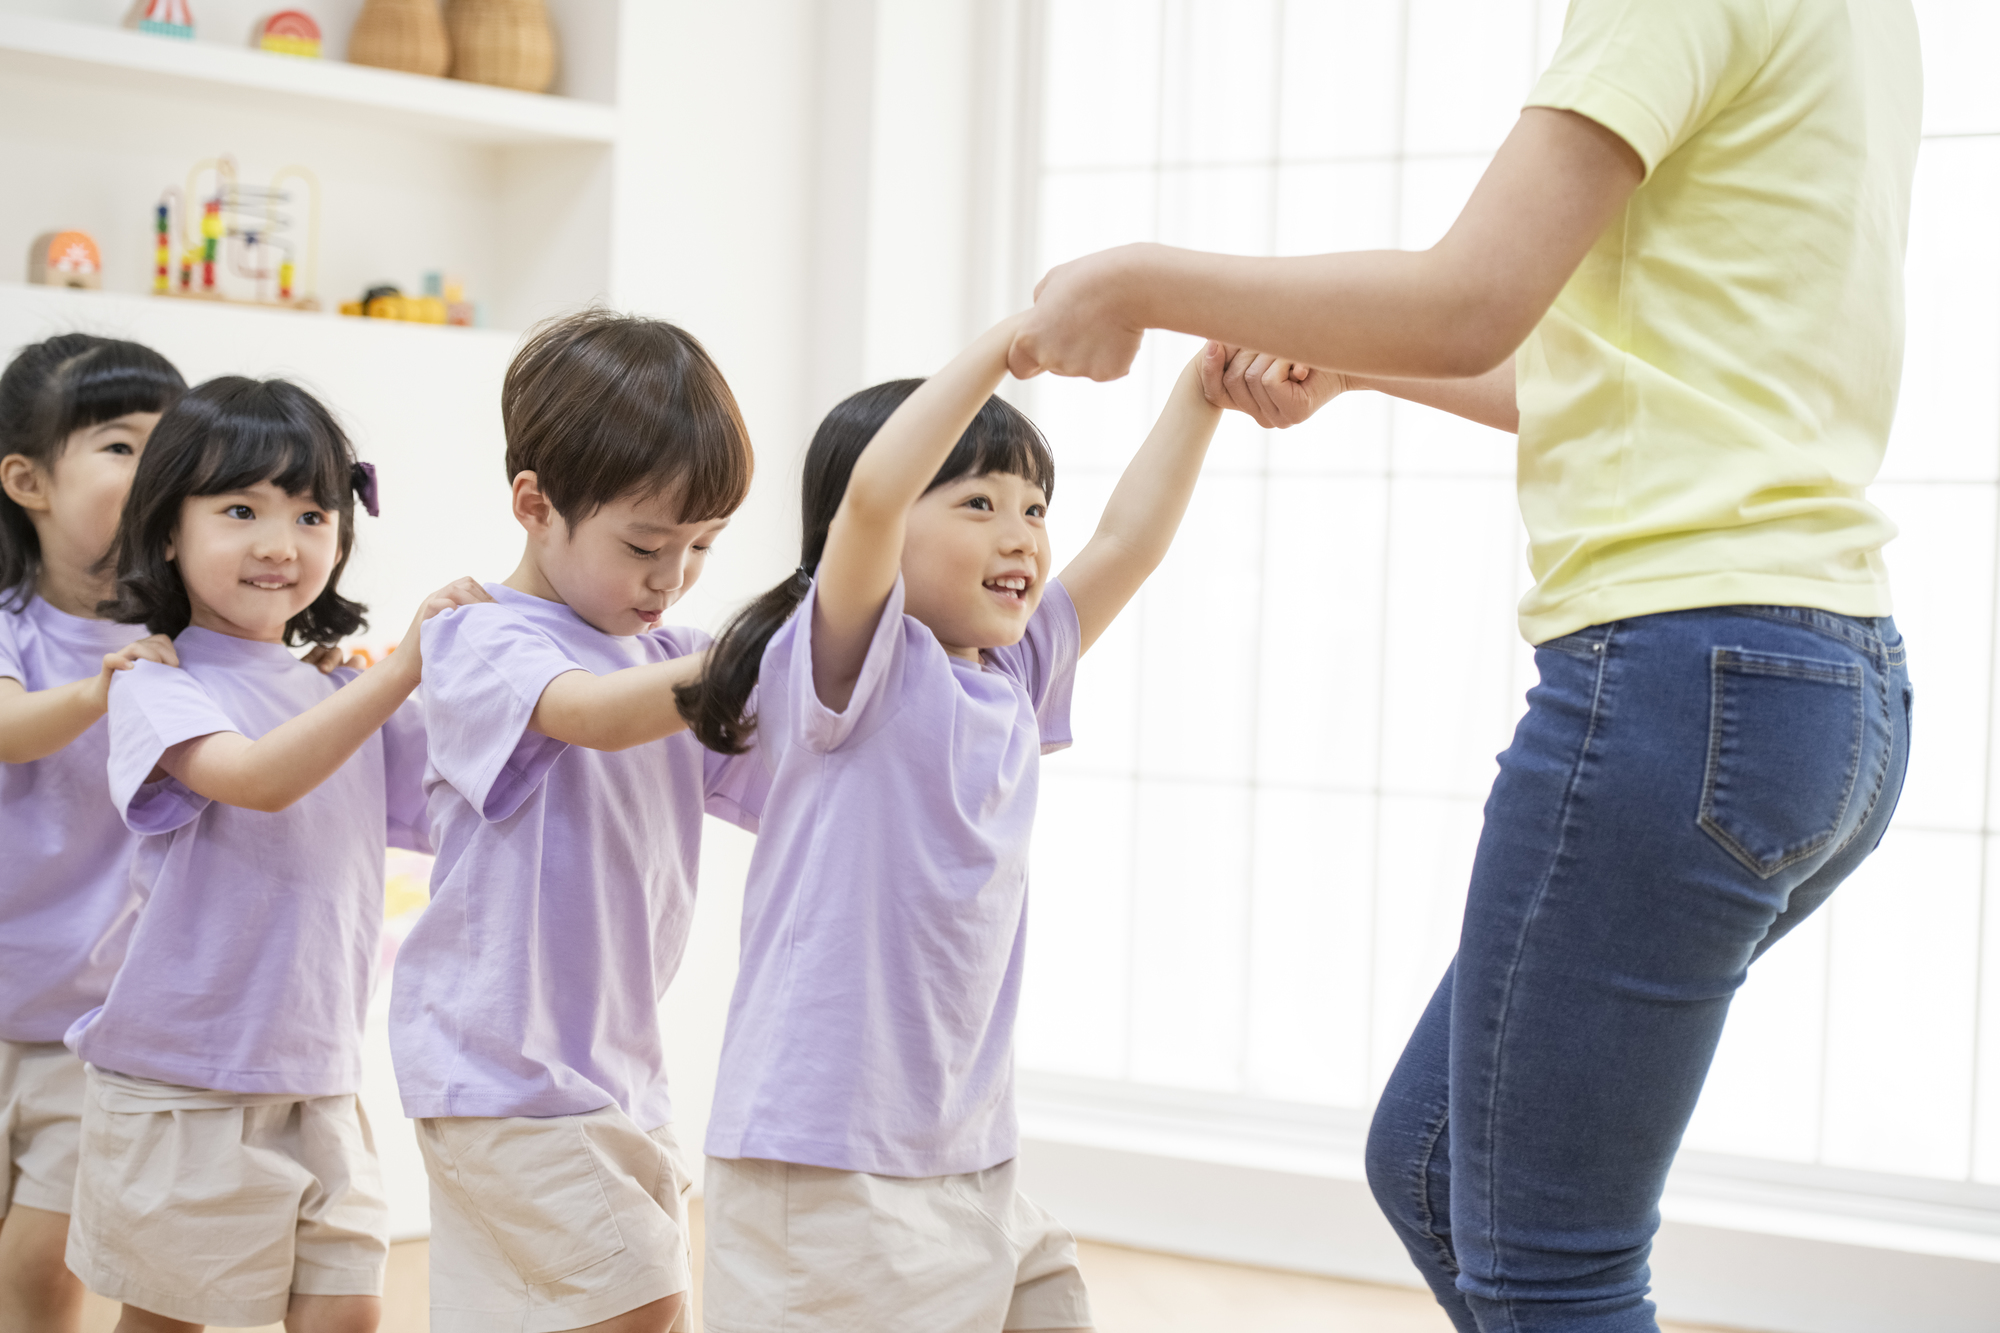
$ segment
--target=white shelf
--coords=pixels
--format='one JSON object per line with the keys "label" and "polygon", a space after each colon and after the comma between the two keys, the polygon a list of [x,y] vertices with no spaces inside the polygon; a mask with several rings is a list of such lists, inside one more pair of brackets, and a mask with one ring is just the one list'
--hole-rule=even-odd
{"label": "white shelf", "polygon": [[0,77],[19,74],[47,76],[89,84],[179,92],[196,91],[268,110],[274,97],[290,100],[303,109],[322,108],[394,125],[400,132],[421,132],[466,141],[500,144],[611,143],[616,137],[619,116],[613,106],[316,59],[306,59],[136,33],[112,27],[0,12]]}

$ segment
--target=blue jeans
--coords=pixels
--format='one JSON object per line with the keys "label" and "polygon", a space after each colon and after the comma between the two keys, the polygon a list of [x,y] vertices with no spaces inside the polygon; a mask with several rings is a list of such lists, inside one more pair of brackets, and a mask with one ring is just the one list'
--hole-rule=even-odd
{"label": "blue jeans", "polygon": [[1654,1333],[1647,1260],[1667,1172],[1697,1101],[1734,994],[1755,958],[1817,908],[1878,844],[1897,804],[1907,762],[1911,701],[1903,644],[1892,623],[1798,608],[1743,606],[1652,615],[1593,627],[1537,648],[1539,679],[1487,803],[1457,954],[1404,1052],[1376,1110],[1366,1154],[1370,1187],[1429,1284],[1461,1333]]}

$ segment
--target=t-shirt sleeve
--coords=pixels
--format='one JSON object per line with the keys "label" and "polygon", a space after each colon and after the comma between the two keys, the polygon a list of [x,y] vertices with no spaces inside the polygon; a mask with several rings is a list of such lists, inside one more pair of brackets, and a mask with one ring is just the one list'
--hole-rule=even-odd
{"label": "t-shirt sleeve", "polygon": [[228,717],[194,677],[180,669],[144,660],[112,678],[108,710],[109,754],[107,768],[113,802],[129,829],[142,834],[168,833],[196,819],[210,802],[169,775],[150,783],[146,782],[165,750],[184,741],[215,733],[240,731],[238,724]]}
{"label": "t-shirt sleeve", "polygon": [[1073,741],[1070,718],[1075,672],[1081,649],[1080,623],[1071,598],[1059,580],[1051,580],[1019,643],[984,652],[985,666],[1022,684],[1035,707],[1044,755],[1068,747]]}
{"label": "t-shirt sleeve", "polygon": [[10,678],[26,686],[27,674],[23,663],[19,637],[23,617],[20,613],[0,610],[0,678]]}
{"label": "t-shirt sleeve", "polygon": [[[880,613],[853,692],[842,711],[831,710],[817,697],[812,668],[812,623],[818,584],[809,590],[796,613],[777,633],[767,647],[760,673],[759,693],[766,707],[777,702],[783,739],[821,753],[833,751],[857,735],[872,731],[886,711],[894,706],[912,648],[912,638],[903,614],[904,586],[900,573]],[[759,731],[766,745],[775,741],[765,730],[764,710],[759,711]],[[935,639],[919,627],[920,632],[935,648]]]}
{"label": "t-shirt sleeve", "polygon": [[382,729],[388,841],[389,845],[427,854],[433,853],[424,787],[427,758],[427,732],[421,692],[399,707]]}
{"label": "t-shirt sleeve", "polygon": [[754,738],[750,749],[742,755],[727,755],[703,749],[706,812],[753,833],[758,833],[762,814],[772,781],[772,775]]}
{"label": "t-shirt sleeve", "polygon": [[527,729],[541,692],[559,675],[582,668],[546,635],[502,605],[483,603],[445,611],[425,622],[422,631],[424,707],[429,764],[489,822],[508,819],[542,781],[567,745]]}
{"label": "t-shirt sleeve", "polygon": [[1661,162],[1741,92],[1768,59],[1776,38],[1769,0],[1571,0],[1557,52],[1527,98],[1526,105],[1574,111],[1613,131],[1637,152],[1649,177]]}

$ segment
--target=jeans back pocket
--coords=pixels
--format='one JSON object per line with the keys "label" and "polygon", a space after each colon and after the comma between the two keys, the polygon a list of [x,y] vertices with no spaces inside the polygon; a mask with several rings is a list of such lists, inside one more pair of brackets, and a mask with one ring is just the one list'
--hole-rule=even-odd
{"label": "jeans back pocket", "polygon": [[1859,664],[1719,647],[1712,650],[1710,744],[1698,822],[1704,831],[1761,879],[1827,849],[1841,829],[1858,775],[1865,722],[1865,672]]}

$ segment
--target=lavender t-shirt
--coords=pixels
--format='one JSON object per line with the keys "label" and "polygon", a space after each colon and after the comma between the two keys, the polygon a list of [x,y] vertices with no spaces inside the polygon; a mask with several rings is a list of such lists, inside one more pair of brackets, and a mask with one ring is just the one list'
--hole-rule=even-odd
{"label": "lavender t-shirt", "polygon": [[[0,1039],[17,1042],[56,1042],[78,1016],[101,1003],[122,957],[136,904],[128,869],[136,838],[126,830],[110,800],[105,775],[109,728],[101,718],[60,751],[29,763],[0,765],[0,946]],[[20,611],[0,612],[0,676],[14,679],[31,692],[98,674],[104,657],[144,635],[143,628],[68,615],[35,596]]]}
{"label": "lavender t-shirt", "polygon": [[65,1040],[85,1061],[117,1073],[219,1091],[317,1096],[355,1092],[360,1086],[362,1028],[379,947],[387,843],[428,852],[422,801],[424,726],[419,704],[408,702],[330,778],[284,811],[262,812],[209,801],[170,777],[146,782],[165,749],[188,739],[228,730],[255,740],[333,694],[357,674],[345,669],[325,675],[277,644],[246,641],[191,626],[176,638],[180,670],[143,662],[114,679],[110,695],[110,781],[113,803],[141,839],[132,864],[132,882],[144,898],[126,956],[103,1004],[74,1023]]}
{"label": "lavender t-shirt", "polygon": [[882,613],[851,699],[838,714],[822,705],[813,686],[810,634],[816,588],[771,641],[761,663],[758,736],[774,772],[746,890],[739,977],[732,1001],[706,1151],[714,1157],[757,1158],[914,1178],[983,1170],[1015,1156],[1018,1136],[1013,1100],[1013,1037],[1025,932],[1028,857],[1041,755],[1070,743],[1069,703],[1081,638],[1074,606],[1061,584],[1051,582],[1020,643],[985,652],[983,666],[948,655],[928,628],[904,613],[900,578]]}
{"label": "lavender t-shirt", "polygon": [[580,669],[599,674],[675,658],[707,647],[707,635],[676,626],[620,637],[596,630],[565,605],[489,583],[495,603],[452,609],[426,622],[423,633],[431,764],[427,784],[438,849],[430,904],[397,953],[390,1017],[391,1044],[405,1112],[412,1117],[573,1115],[615,1104],[648,1130],[672,1118],[657,1007],[679,965],[691,923],[704,807],[754,831],[766,778],[754,759],[715,756],[685,732],[615,753],[570,746],[527,729],[536,703],[554,677]]}

